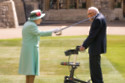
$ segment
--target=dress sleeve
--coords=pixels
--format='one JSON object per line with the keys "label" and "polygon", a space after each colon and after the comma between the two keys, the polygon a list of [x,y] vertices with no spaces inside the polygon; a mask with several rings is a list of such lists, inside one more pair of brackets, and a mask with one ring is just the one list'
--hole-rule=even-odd
{"label": "dress sleeve", "polygon": [[36,25],[30,25],[30,33],[34,35],[41,36],[51,36],[52,35],[52,31],[40,31]]}

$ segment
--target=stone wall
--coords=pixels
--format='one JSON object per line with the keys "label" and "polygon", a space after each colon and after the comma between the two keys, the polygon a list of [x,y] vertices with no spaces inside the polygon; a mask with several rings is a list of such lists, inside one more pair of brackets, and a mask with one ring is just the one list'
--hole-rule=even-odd
{"label": "stone wall", "polygon": [[25,23],[26,19],[27,21],[30,14],[31,11],[35,9],[38,9],[38,4],[39,4],[37,0],[24,0],[24,2],[21,0],[14,0],[15,4],[16,4],[16,8],[19,22],[19,24],[21,24]]}
{"label": "stone wall", "polygon": [[0,2],[8,1],[10,0],[0,0]]}
{"label": "stone wall", "polygon": [[37,9],[38,9],[38,2],[36,2],[26,1],[25,4],[26,16],[28,18],[30,14],[31,11]]}
{"label": "stone wall", "polygon": [[[87,18],[87,9],[58,9],[60,10],[53,9],[46,10],[46,1],[50,1],[48,0],[43,0],[43,2],[38,2],[41,0],[24,0],[25,2],[25,7],[24,9],[24,5],[22,1],[23,0],[13,0],[15,3],[16,10],[19,23],[20,24],[26,23],[25,22],[27,18],[28,18],[31,11],[35,9],[38,9],[40,4],[42,3],[42,5],[41,5],[44,11],[45,9],[46,11],[45,10],[46,15],[44,19],[47,20],[56,21],[60,20],[58,21],[77,21],[81,20],[85,18]],[[97,7],[100,11],[101,12],[103,13],[107,20],[111,21],[117,19],[121,20],[121,19],[125,18],[123,16],[123,8],[113,8],[113,1],[115,0],[87,0],[87,7],[93,6]],[[16,18],[13,12],[12,3],[8,2],[11,0],[0,0],[0,27],[15,27],[17,24],[17,20],[15,24],[15,22],[12,22],[17,19],[13,19]]]}
{"label": "stone wall", "polygon": [[92,5],[96,7],[100,10],[100,12],[104,14],[104,15],[108,21],[118,20],[122,20],[123,18],[123,9],[121,8],[116,8],[112,7],[114,6],[114,0],[92,0]]}
{"label": "stone wall", "polygon": [[13,6],[15,4],[10,1],[3,1],[5,2],[0,2],[0,27],[5,28],[16,28],[18,26],[18,22],[16,14]]}
{"label": "stone wall", "polygon": [[59,21],[57,20],[66,21],[75,21],[84,20],[82,19],[87,18],[86,14],[87,16],[87,10],[83,9],[85,10],[81,9],[76,9],[78,10],[74,9],[67,9],[69,10],[65,9],[60,9],[62,10],[50,10],[45,12],[46,14],[46,15],[44,19],[46,20],[50,20]]}
{"label": "stone wall", "polygon": [[27,21],[30,14],[31,11],[35,9],[38,9],[38,2],[35,0],[24,0],[24,2],[21,0],[13,0],[15,3],[15,5],[17,13],[19,24],[24,24],[26,21],[26,19]]}
{"label": "stone wall", "polygon": [[[52,9],[48,10],[46,12],[45,20],[57,20],[68,21],[72,21],[70,20],[75,21],[80,20],[87,17],[86,15],[87,11],[87,9],[61,9],[57,10]],[[112,7],[114,6],[114,0],[88,0],[90,4],[86,7],[94,6],[98,8],[100,12],[104,14],[104,15],[108,21],[118,20],[122,20],[124,18],[123,15],[123,8],[116,8]]]}
{"label": "stone wall", "polygon": [[123,17],[124,19],[123,15],[123,11],[122,8],[116,8],[112,11],[111,15],[112,13],[111,18],[112,16],[112,20],[124,20]]}
{"label": "stone wall", "polygon": [[15,2],[15,6],[18,19],[19,24],[24,24],[26,20],[25,12],[24,7],[22,0],[12,0]]}

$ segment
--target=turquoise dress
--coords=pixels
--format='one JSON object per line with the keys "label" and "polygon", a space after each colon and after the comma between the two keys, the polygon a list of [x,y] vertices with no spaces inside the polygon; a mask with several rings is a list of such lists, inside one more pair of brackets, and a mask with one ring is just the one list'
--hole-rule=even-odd
{"label": "turquoise dress", "polygon": [[37,26],[33,21],[27,21],[24,25],[22,32],[22,47],[20,56],[19,69],[19,74],[28,75],[39,75],[40,68],[39,61],[39,44],[40,36],[50,36],[52,35],[52,31],[40,31]]}

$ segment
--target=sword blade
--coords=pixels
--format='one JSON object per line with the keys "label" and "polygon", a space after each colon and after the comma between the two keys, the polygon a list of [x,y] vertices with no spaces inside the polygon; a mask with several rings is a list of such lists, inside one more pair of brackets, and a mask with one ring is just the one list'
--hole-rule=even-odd
{"label": "sword blade", "polygon": [[90,18],[86,19],[85,19],[76,23],[70,25],[60,29],[59,31],[61,31],[71,27],[84,22],[88,21]]}

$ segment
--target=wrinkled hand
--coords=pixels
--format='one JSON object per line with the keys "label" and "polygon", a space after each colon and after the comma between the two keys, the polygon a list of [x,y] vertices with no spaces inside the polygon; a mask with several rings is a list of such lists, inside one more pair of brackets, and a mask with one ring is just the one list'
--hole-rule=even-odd
{"label": "wrinkled hand", "polygon": [[80,47],[80,51],[85,51],[85,47],[81,46]]}

